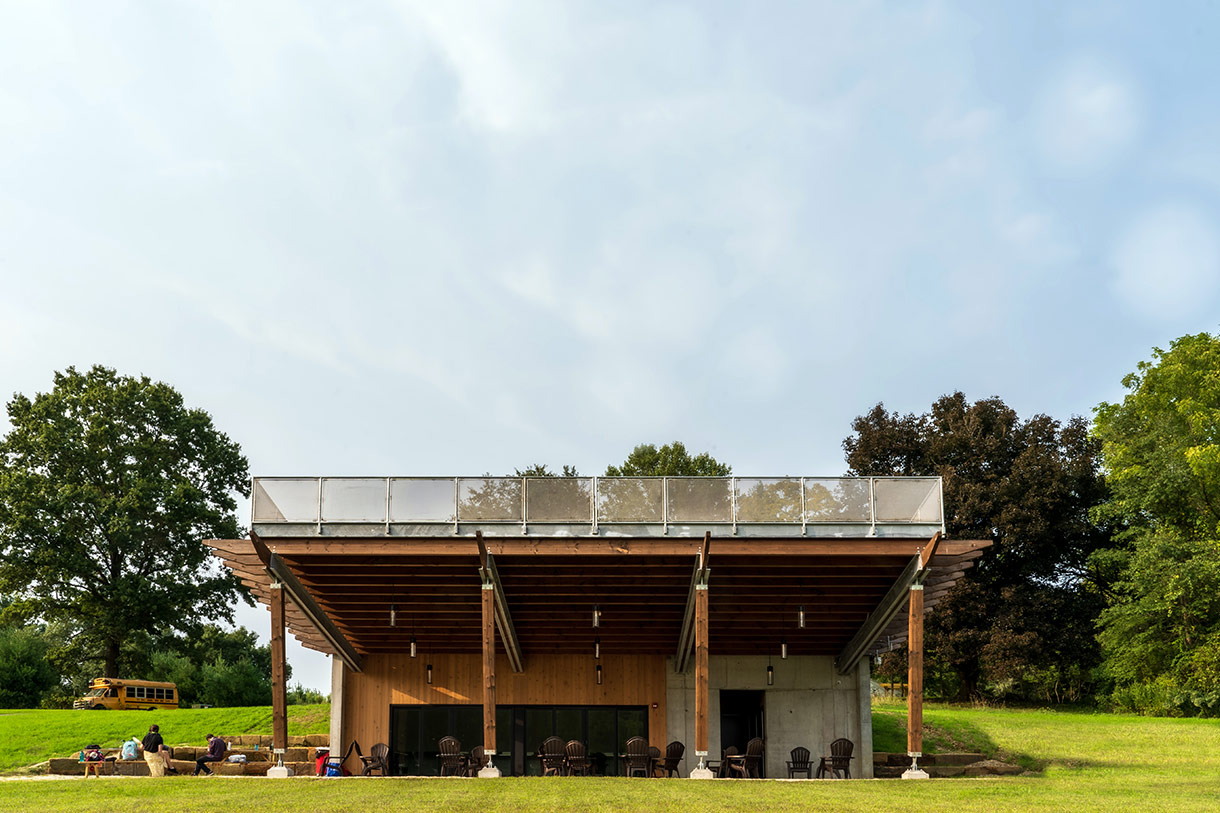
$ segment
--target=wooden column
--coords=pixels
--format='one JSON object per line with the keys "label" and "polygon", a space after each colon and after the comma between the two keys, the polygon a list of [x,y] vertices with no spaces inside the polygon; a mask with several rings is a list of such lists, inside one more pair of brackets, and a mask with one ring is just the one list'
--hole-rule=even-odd
{"label": "wooden column", "polygon": [[483,665],[483,689],[484,753],[490,757],[496,752],[496,693],[495,670],[495,593],[493,584],[483,584],[482,589],[482,643]]}
{"label": "wooden column", "polygon": [[923,584],[913,584],[909,592],[908,664],[908,755],[914,758],[921,756],[922,744],[923,614]]}
{"label": "wooden column", "polygon": [[708,606],[708,590],[706,584],[699,584],[695,590],[695,753],[700,757],[700,766],[704,761],[708,751],[709,681],[709,660],[708,641],[709,629]]}
{"label": "wooden column", "polygon": [[285,640],[285,598],[284,591],[278,582],[272,582],[270,591],[271,629],[270,649],[271,659],[271,678],[273,717],[273,753],[278,752],[282,762],[283,749],[287,749],[287,708],[285,670],[286,663]]}

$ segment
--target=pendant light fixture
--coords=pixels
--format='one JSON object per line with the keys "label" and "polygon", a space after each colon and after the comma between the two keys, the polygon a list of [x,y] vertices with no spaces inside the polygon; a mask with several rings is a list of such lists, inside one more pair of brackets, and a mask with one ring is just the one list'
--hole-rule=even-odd
{"label": "pendant light fixture", "polygon": [[798,609],[798,627],[803,630],[806,626],[805,619],[805,609],[802,604]]}
{"label": "pendant light fixture", "polygon": [[781,639],[781,659],[787,659],[788,655],[788,647],[786,639]]}
{"label": "pendant light fixture", "polygon": [[595,629],[600,627],[600,622],[601,614],[599,605],[595,604],[593,609],[592,616],[592,625]]}
{"label": "pendant light fixture", "polygon": [[766,671],[767,679],[767,686],[774,686],[774,671],[772,665],[768,664]]}
{"label": "pendant light fixture", "polygon": [[433,681],[433,668],[430,662],[426,667],[426,681],[428,685],[432,685]]}
{"label": "pendant light fixture", "polygon": [[410,640],[410,658],[417,658],[417,646],[416,639],[413,634]]}
{"label": "pendant light fixture", "polygon": [[594,653],[595,659],[600,659],[600,637],[595,637],[595,642]]}
{"label": "pendant light fixture", "polygon": [[601,664],[598,664],[595,669],[596,679],[596,685],[603,685],[603,668]]}
{"label": "pendant light fixture", "polygon": [[397,619],[396,608],[395,604],[391,604],[389,612],[389,627],[395,627]]}

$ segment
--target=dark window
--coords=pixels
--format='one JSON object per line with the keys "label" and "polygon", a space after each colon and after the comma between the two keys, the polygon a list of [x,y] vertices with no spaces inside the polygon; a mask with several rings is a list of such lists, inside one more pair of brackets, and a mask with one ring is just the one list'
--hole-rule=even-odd
{"label": "dark window", "polygon": [[126,696],[129,698],[134,698],[136,695],[136,691],[134,687],[126,687]]}

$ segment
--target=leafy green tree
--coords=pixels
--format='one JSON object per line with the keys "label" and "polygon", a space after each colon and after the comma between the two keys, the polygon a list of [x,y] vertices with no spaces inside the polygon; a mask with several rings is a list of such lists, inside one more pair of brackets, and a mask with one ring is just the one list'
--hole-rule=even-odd
{"label": "leafy green tree", "polygon": [[1115,681],[1115,701],[1134,710],[1161,713],[1220,713],[1220,547],[1220,337],[1203,333],[1175,339],[1168,351],[1153,349],[1154,360],[1143,362],[1122,382],[1129,392],[1119,404],[1103,403],[1096,409],[1096,429],[1114,496],[1097,511],[1099,516],[1127,526],[1121,537],[1126,544],[1116,559],[1123,577],[1101,619],[1100,636],[1108,671]]}
{"label": "leafy green tree", "polygon": [[534,464],[524,469],[517,469],[514,476],[521,477],[545,477],[550,478],[555,477],[574,478],[579,476],[575,467],[570,465],[562,465],[560,473],[552,472],[546,464]]}
{"label": "leafy green tree", "polygon": [[620,466],[608,465],[605,476],[610,477],[670,476],[727,476],[731,474],[731,467],[717,461],[707,452],[692,457],[682,443],[677,441],[658,448],[652,444],[637,445]]}
{"label": "leafy green tree", "polygon": [[59,676],[47,660],[47,643],[42,637],[38,629],[28,626],[0,626],[0,708],[33,708],[39,706],[43,699],[59,682]]}
{"label": "leafy green tree", "polygon": [[100,660],[104,675],[119,677],[124,641],[137,632],[153,633],[173,629],[195,632],[201,619],[232,619],[232,602],[247,594],[235,577],[218,567],[201,542],[204,538],[238,536],[235,493],[249,494],[247,463],[237,444],[216,429],[206,412],[186,407],[180,394],[164,383],[121,375],[97,365],[84,374],[72,368],[55,375],[54,389],[31,398],[18,394],[6,405],[12,429],[0,443],[0,591],[16,597],[6,616],[39,618],[72,626],[75,649],[81,660]]}
{"label": "leafy green tree", "polygon": [[[203,626],[199,633],[188,638],[164,637],[155,643],[148,670],[140,675],[149,679],[171,681],[177,684],[182,704],[200,703],[214,706],[238,706],[265,705],[271,703],[270,664],[270,647],[259,644],[257,634],[243,627],[231,631],[209,624]],[[287,668],[286,679],[291,676],[291,664]]]}
{"label": "leafy green tree", "polygon": [[927,621],[929,672],[952,675],[955,680],[939,689],[963,699],[986,692],[1024,697],[1082,696],[1098,656],[1091,628],[1101,608],[1097,574],[1090,567],[1090,554],[1110,544],[1109,532],[1091,521],[1089,511],[1105,497],[1105,485],[1099,474],[1098,447],[1084,419],[1075,416],[1064,425],[1042,414],[1024,421],[997,397],[969,403],[961,392],[939,398],[923,415],[888,413],[881,404],[853,422],[854,434],[843,442],[851,475],[938,475],[943,477],[947,532],[951,538],[991,539],[993,544],[940,603]]}

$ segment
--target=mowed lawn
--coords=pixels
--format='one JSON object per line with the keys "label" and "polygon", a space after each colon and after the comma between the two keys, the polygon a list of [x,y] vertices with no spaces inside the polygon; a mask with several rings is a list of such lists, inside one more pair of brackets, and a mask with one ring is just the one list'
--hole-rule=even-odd
{"label": "mowed lawn", "polygon": [[[144,735],[152,723],[158,724],[167,743],[203,746],[208,732],[229,736],[243,734],[271,734],[271,708],[255,707],[250,708],[178,709],[161,711],[67,710],[0,710],[0,775],[54,757],[68,757],[88,744],[96,743],[104,747],[118,747],[123,740]],[[289,706],[289,735],[324,733],[329,730],[329,704]]]}
{"label": "mowed lawn", "polygon": [[[256,778],[120,778],[50,781],[0,781],[0,810],[146,811],[213,810],[321,811],[361,809],[522,810],[740,810],[927,811],[1220,811],[1220,721],[1159,719],[1060,711],[954,708],[932,705],[925,711],[933,742],[971,744],[1004,759],[1039,769],[1035,775],[1001,778],[910,781],[780,782],[589,779],[584,778],[475,780],[435,779],[315,779],[271,780]],[[875,713],[880,746],[891,746],[901,732],[901,707],[882,704]]]}

